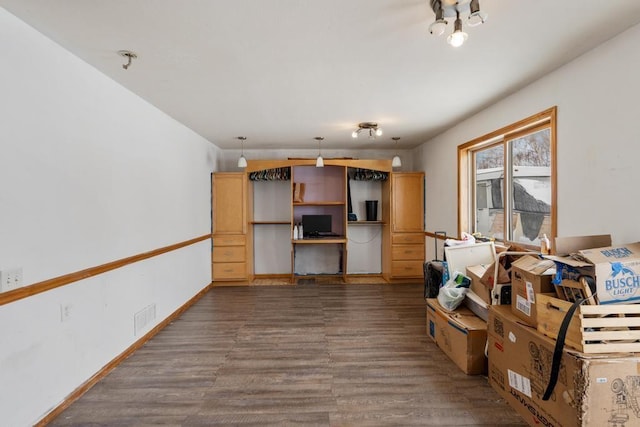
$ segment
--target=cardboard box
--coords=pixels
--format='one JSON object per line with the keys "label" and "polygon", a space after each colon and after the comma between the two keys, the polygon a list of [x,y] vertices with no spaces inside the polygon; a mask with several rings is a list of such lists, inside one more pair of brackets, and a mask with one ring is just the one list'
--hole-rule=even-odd
{"label": "cardboard box", "polygon": [[461,370],[467,374],[473,375],[486,373],[487,361],[485,350],[487,335],[487,324],[465,307],[460,307],[452,312],[448,312],[443,309],[436,299],[427,299],[427,333],[438,346]]}
{"label": "cardboard box", "polygon": [[491,300],[490,289],[480,281],[489,265],[487,264],[480,264],[482,265],[466,266],[466,275],[471,279],[471,283],[470,290],[483,300],[486,304],[491,304]]}
{"label": "cardboard box", "polygon": [[[560,277],[564,280],[579,281],[579,276],[586,275],[595,278],[598,304],[635,303],[640,302],[640,243],[632,243],[625,245],[604,247],[592,249],[579,250],[576,255],[569,257],[545,256],[555,261]],[[562,282],[556,279],[553,284],[562,285]]]}
{"label": "cardboard box", "polygon": [[611,246],[612,242],[611,235],[605,235],[577,236],[563,237],[556,237],[554,240],[554,244],[555,254],[559,256],[567,256],[571,254],[576,253],[580,250]]}
{"label": "cardboard box", "polygon": [[533,327],[537,327],[536,294],[545,293],[554,293],[555,291],[552,282],[553,275],[555,275],[555,263],[550,260],[537,258],[533,256],[525,255],[514,261],[511,265],[511,298],[512,296],[511,309],[515,315]]}
{"label": "cardboard box", "polygon": [[507,306],[490,306],[488,330],[489,344],[489,362],[488,375],[491,386],[532,426],[578,426],[582,427],[625,426],[640,426],[640,411],[637,404],[640,399],[640,357],[628,354],[589,355],[565,349],[562,356],[558,381],[550,399],[546,401],[541,400],[548,382],[555,342],[527,326],[521,324]]}
{"label": "cardboard box", "polygon": [[488,320],[488,309],[489,305],[477,295],[473,291],[469,290],[466,294],[462,304],[474,313],[474,314],[485,322]]}

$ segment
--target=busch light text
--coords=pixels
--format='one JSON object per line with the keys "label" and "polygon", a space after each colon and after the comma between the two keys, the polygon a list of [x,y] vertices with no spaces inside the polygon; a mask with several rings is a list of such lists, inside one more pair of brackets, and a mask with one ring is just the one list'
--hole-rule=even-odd
{"label": "busch light text", "polygon": [[626,258],[632,256],[633,254],[628,248],[622,247],[620,248],[613,248],[601,251],[601,254],[608,258],[617,258],[615,259]]}
{"label": "busch light text", "polygon": [[640,276],[628,267],[619,262],[611,262],[611,274],[605,281],[605,290],[614,298],[618,300],[625,300],[630,298],[635,295],[636,291],[640,288]]}

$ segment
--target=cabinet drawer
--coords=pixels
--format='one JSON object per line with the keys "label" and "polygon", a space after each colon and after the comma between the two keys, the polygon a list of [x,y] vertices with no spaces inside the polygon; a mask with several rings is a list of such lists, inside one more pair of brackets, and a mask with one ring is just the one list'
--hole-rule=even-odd
{"label": "cabinet drawer", "polygon": [[213,263],[213,280],[215,280],[246,279],[246,263],[242,262],[238,263]]}
{"label": "cabinet drawer", "polygon": [[424,260],[424,245],[393,245],[391,253],[392,253],[392,260]]}
{"label": "cabinet drawer", "polygon": [[215,246],[213,249],[213,262],[246,262],[245,253],[245,246]]}
{"label": "cabinet drawer", "polygon": [[423,277],[423,261],[392,261],[391,266],[391,277]]}
{"label": "cabinet drawer", "polygon": [[393,245],[398,244],[424,244],[424,233],[393,233],[391,237],[391,241]]}
{"label": "cabinet drawer", "polygon": [[246,235],[214,235],[213,240],[214,248],[217,246],[241,246],[245,245],[246,241]]}

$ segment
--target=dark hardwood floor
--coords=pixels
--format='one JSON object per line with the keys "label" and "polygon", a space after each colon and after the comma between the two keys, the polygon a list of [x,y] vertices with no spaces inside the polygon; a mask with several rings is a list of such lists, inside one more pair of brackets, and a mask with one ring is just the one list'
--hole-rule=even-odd
{"label": "dark hardwood floor", "polygon": [[214,288],[178,319],[163,330],[53,421],[51,426],[140,426],[153,425],[190,426],[233,425],[374,426],[382,425],[463,426],[526,426],[525,422],[490,388],[485,377],[464,375],[426,336],[425,309],[422,285],[345,285],[312,284],[292,286]]}

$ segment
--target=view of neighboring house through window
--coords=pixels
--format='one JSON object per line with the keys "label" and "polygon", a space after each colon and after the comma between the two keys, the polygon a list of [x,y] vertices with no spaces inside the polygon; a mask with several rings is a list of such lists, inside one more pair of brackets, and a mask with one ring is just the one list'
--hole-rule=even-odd
{"label": "view of neighboring house through window", "polygon": [[539,246],[542,235],[555,236],[555,107],[537,115],[465,144],[459,147],[460,193],[460,230],[475,233],[502,241],[513,242],[528,246]]}

